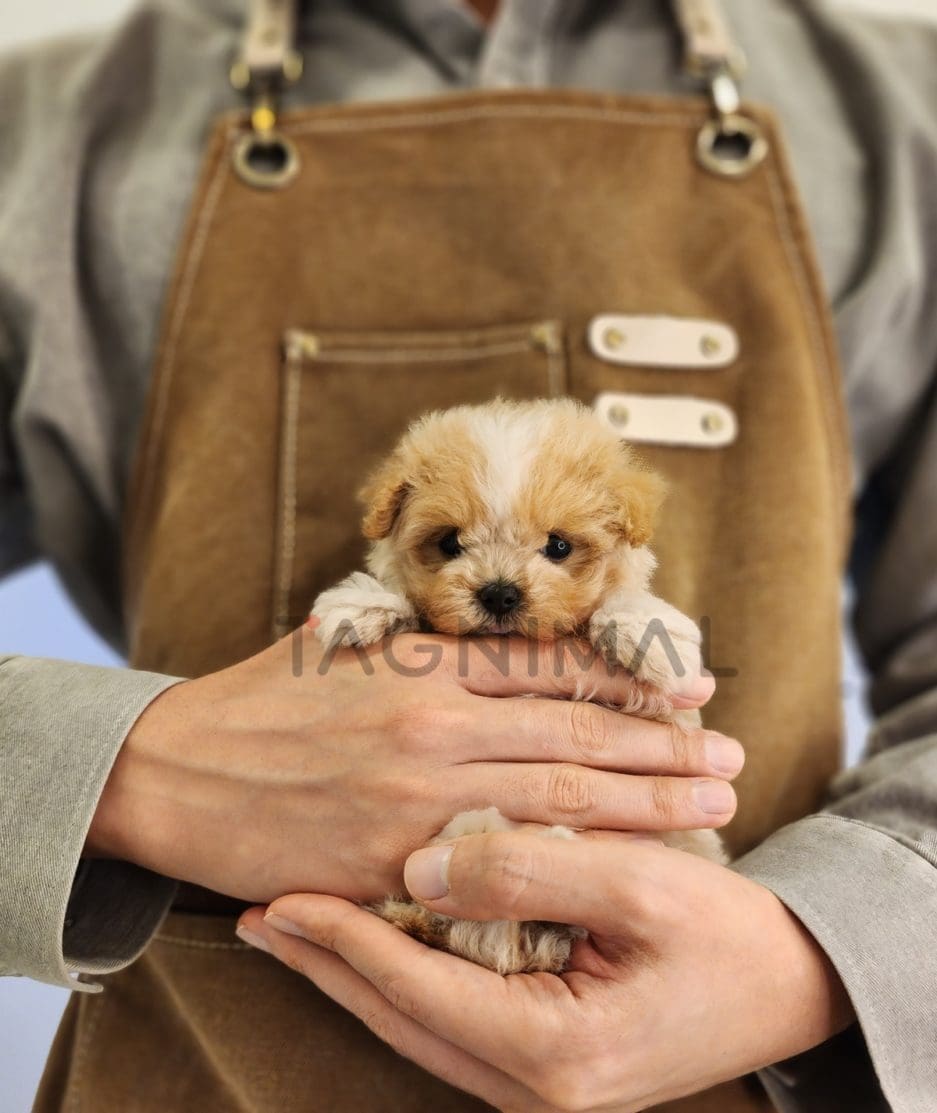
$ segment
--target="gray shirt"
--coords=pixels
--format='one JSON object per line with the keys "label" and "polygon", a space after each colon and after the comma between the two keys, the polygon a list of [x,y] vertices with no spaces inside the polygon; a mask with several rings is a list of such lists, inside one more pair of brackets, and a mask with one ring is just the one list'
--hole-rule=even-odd
{"label": "gray shirt", "polygon": [[[836,14],[808,0],[725,0],[751,68],[745,93],[774,107],[782,119],[814,234],[840,340],[857,477],[856,632],[871,673],[875,722],[865,762],[833,783],[827,810],[783,829],[734,866],[776,892],[829,953],[851,996],[862,1026],[764,1077],[783,1109],[931,1111],[937,1104],[937,314],[937,32]],[[242,20],[237,0],[149,0],[113,33],[7,56],[0,72],[0,573],[47,556],[90,621],[117,647],[123,640],[117,586],[121,509],[170,268],[212,117],[240,104],[225,78]],[[171,678],[0,656],[0,857],[0,970],[64,984],[129,963],[146,943],[171,899],[172,884],[125,863],[79,863],[85,833],[110,767],[132,722]],[[697,86],[679,72],[678,42],[663,0],[508,0],[488,33],[457,0],[316,0],[301,18],[306,74],[288,96],[288,104],[426,95],[464,87],[550,84],[626,92],[692,92]]]}

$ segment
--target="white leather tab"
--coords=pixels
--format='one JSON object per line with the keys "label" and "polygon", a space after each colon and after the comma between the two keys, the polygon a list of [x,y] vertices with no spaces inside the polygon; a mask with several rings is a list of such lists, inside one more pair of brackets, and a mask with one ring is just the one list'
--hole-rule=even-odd
{"label": "white leather tab", "polygon": [[637,443],[705,448],[719,448],[734,443],[738,434],[738,423],[734,411],[724,403],[686,396],[652,395],[612,392],[603,392],[594,401],[595,412],[626,441]]}
{"label": "white leather tab", "polygon": [[606,361],[625,366],[667,367],[681,369],[722,368],[734,362],[740,352],[737,333],[727,324],[700,319],[612,314],[602,314],[592,319],[588,328],[588,343],[593,354]]}

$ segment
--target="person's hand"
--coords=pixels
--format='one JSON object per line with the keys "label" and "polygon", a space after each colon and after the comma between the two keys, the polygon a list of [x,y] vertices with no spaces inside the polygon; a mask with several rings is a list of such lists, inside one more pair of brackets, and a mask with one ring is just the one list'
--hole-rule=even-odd
{"label": "person's hand", "polygon": [[332,897],[292,894],[264,909],[247,910],[237,933],[303,974],[401,1053],[451,1083],[510,1113],[574,1110],[636,1111],[700,1090],[792,1056],[827,1039],[853,1019],[847,995],[827,959],[805,929],[768,890],[722,866],[658,844],[623,838],[550,840],[521,832],[467,837],[447,846],[418,851],[406,863],[408,889],[434,911],[471,919],[551,920],[585,925],[591,936],[575,945],[568,973],[501,976],[454,956],[427,948],[359,907]]}
{"label": "person's hand", "polygon": [[[590,703],[545,698],[501,699],[524,692],[567,697],[584,689],[605,700],[624,701],[631,681],[624,672],[610,677],[601,660],[584,665],[569,648],[557,657],[552,646],[512,639],[483,643],[424,635],[402,635],[367,650],[325,654],[309,625],[243,664],[168,689],[144,712],[126,740],[103,793],[86,846],[86,854],[117,857],[245,900],[265,902],[292,891],[318,891],[361,900],[378,898],[399,887],[406,854],[432,838],[459,811],[495,805],[509,819],[604,829],[675,829],[723,825],[732,817],[736,797],[727,781],[743,764],[741,746],[715,733],[697,731],[685,736],[671,727],[630,718]],[[700,703],[713,691],[711,677],[684,704]]]}

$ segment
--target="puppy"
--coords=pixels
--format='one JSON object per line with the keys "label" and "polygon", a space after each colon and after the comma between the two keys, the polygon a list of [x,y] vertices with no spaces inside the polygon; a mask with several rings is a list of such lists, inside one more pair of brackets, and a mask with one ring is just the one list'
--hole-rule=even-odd
{"label": "puppy", "polygon": [[[674,710],[672,697],[701,674],[700,631],[691,620],[648,590],[656,562],[648,544],[664,490],[662,480],[642,465],[623,441],[582,404],[566,399],[464,406],[428,414],[416,421],[363,488],[363,533],[371,542],[366,572],[356,572],[318,597],[313,608],[319,639],[329,647],[371,644],[394,632],[423,629],[454,635],[512,634],[547,641],[567,637],[586,638],[609,663],[630,670],[638,681],[623,712],[694,727],[700,723],[698,711]],[[580,930],[557,924],[459,921],[432,912],[404,897],[390,897],[374,909],[384,918],[425,941],[503,973],[562,970]],[[434,841],[520,826],[490,808],[458,814]],[[721,862],[727,860],[716,832],[703,830],[663,835],[664,843]],[[540,828],[547,837],[575,837],[567,827]]]}

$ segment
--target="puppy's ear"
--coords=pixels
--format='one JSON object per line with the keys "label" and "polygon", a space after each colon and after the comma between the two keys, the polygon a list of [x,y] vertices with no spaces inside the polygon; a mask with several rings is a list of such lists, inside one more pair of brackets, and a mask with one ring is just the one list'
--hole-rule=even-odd
{"label": "puppy's ear", "polygon": [[365,512],[362,523],[362,531],[366,539],[374,541],[386,538],[391,532],[403,506],[406,496],[412,488],[401,455],[397,452],[387,459],[366,482],[359,493],[359,499],[365,504]]}
{"label": "puppy's ear", "polygon": [[667,489],[665,481],[656,473],[633,464],[622,470],[615,489],[619,510],[618,524],[623,535],[631,546],[640,547],[650,541]]}

